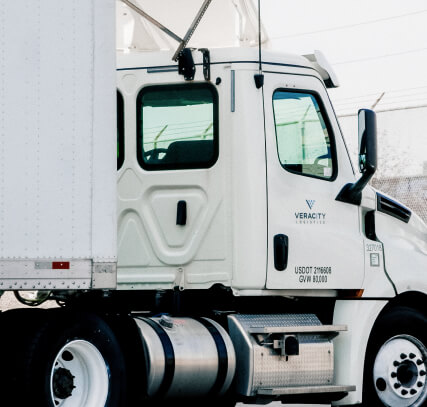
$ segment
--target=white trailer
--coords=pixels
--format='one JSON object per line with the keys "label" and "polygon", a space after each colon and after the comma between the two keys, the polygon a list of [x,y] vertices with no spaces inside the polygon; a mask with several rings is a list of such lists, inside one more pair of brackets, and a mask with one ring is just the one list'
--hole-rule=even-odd
{"label": "white trailer", "polygon": [[[15,47],[3,47],[4,57],[0,66],[2,195],[0,289],[14,292],[26,305],[38,305],[44,299],[56,300],[59,307],[48,309],[15,309],[0,313],[1,390],[2,404],[17,406],[106,407],[204,403],[234,405],[238,402],[265,404],[272,401],[394,407],[421,407],[427,399],[427,320],[426,311],[427,227],[410,209],[367,185],[376,169],[376,137],[375,114],[367,109],[359,112],[360,176],[353,168],[326,89],[339,84],[322,53],[304,56],[262,51],[255,48],[205,48],[143,52],[137,49],[135,37],[114,61],[114,40],[111,36],[115,2],[74,0],[64,3],[39,1],[30,12],[22,1],[2,6],[2,37],[5,46],[16,35]],[[144,14],[142,1],[120,11]],[[235,2],[241,13],[249,2]],[[204,1],[199,17],[210,3]],[[157,20],[151,22],[166,31]]]}
{"label": "white trailer", "polygon": [[1,202],[0,289],[65,289],[114,288],[116,283],[116,203],[114,199],[116,188],[116,177],[113,159],[116,153],[115,137],[115,86],[114,19],[114,1],[67,1],[65,2],[43,1],[32,2],[20,1],[7,2],[1,6],[2,63],[0,68],[1,114]]}

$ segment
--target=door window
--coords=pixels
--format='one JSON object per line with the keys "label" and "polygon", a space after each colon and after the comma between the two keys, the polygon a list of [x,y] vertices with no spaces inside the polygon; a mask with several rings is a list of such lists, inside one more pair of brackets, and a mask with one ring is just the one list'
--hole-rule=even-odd
{"label": "door window", "polygon": [[216,90],[209,84],[181,84],[179,85],[151,86],[142,89],[137,98],[137,107],[138,129],[137,135],[138,153],[138,160],[143,169],[152,170],[207,168],[213,166],[218,157],[218,106]]}
{"label": "door window", "polygon": [[329,180],[336,178],[336,162],[333,141],[315,96],[308,93],[278,90],[273,93],[273,107],[279,160],[283,168],[294,173]]}

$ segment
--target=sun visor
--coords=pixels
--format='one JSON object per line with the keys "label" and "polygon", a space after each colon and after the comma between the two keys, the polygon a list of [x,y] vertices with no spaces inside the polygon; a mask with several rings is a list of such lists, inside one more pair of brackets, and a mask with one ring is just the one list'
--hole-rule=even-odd
{"label": "sun visor", "polygon": [[339,87],[339,82],[337,77],[332,67],[322,52],[318,50],[314,50],[314,54],[302,55],[306,58],[311,62],[313,66],[318,72],[321,76],[327,88],[335,88]]}

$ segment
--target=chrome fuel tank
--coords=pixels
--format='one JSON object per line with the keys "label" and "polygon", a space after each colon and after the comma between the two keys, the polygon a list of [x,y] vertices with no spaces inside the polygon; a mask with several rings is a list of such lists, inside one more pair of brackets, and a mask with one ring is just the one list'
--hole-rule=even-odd
{"label": "chrome fuel tank", "polygon": [[165,315],[159,318],[149,318],[133,317],[140,331],[145,357],[145,363],[147,382],[147,396],[152,397],[159,395],[166,397],[196,397],[208,395],[217,396],[225,393],[230,386],[235,373],[236,361],[234,347],[226,331],[216,322],[207,318],[194,319],[190,318],[172,318]]}

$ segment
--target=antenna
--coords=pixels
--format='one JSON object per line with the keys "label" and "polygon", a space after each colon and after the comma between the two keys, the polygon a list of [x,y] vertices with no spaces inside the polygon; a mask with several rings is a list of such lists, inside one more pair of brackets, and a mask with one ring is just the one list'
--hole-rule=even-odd
{"label": "antenna", "polygon": [[258,43],[259,65],[259,73],[254,75],[255,84],[257,89],[261,88],[263,86],[264,82],[264,76],[262,72],[262,68],[261,41],[261,5],[260,7],[261,2],[262,1],[258,0]]}
{"label": "antenna", "polygon": [[260,0],[258,0],[258,40],[259,58],[259,71],[260,75],[262,71],[262,65],[261,46],[261,11]]}

